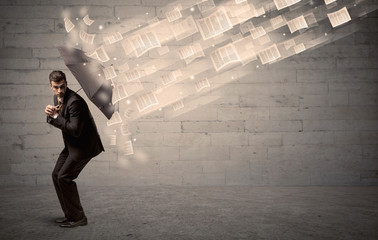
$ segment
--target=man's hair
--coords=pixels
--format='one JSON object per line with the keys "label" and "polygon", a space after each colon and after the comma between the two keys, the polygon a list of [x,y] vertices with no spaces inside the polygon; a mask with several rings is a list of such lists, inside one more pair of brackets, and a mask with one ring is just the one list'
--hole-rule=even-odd
{"label": "man's hair", "polygon": [[55,70],[50,73],[49,77],[50,85],[52,81],[55,82],[59,82],[63,80],[66,82],[66,78],[65,74],[61,71],[59,71]]}

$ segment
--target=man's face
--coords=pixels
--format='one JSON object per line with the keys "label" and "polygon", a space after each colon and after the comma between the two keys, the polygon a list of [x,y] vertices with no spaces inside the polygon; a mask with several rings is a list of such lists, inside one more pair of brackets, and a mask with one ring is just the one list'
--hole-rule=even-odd
{"label": "man's face", "polygon": [[67,84],[65,80],[61,80],[63,81],[57,82],[51,81],[51,88],[56,96],[59,98],[63,98],[65,94],[67,88]]}

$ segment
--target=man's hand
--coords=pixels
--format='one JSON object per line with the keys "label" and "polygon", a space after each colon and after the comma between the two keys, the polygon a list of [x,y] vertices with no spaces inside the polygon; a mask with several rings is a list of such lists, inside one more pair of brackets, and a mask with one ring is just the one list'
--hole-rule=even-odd
{"label": "man's hand", "polygon": [[51,105],[47,105],[45,109],[46,116],[47,115],[51,117],[53,117],[57,112],[58,114],[58,110],[60,110],[56,107]]}

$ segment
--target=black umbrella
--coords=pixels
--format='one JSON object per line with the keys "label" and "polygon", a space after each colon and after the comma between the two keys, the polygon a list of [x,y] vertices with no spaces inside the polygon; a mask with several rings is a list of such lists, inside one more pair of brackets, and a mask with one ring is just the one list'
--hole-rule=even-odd
{"label": "black umbrella", "polygon": [[103,71],[104,67],[100,63],[100,62],[85,55],[85,53],[81,50],[64,46],[57,46],[59,52],[65,63],[65,64],[75,77],[88,97],[102,112],[108,119],[110,119],[115,110],[115,106],[112,103],[112,88],[110,81],[107,81],[104,77]]}

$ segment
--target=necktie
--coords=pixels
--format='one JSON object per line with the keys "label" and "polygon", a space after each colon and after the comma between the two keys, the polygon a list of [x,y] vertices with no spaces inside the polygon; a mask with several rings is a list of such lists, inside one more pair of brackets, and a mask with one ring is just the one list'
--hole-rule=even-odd
{"label": "necktie", "polygon": [[60,113],[62,108],[63,103],[61,99],[58,98],[58,110],[59,108],[58,113]]}

